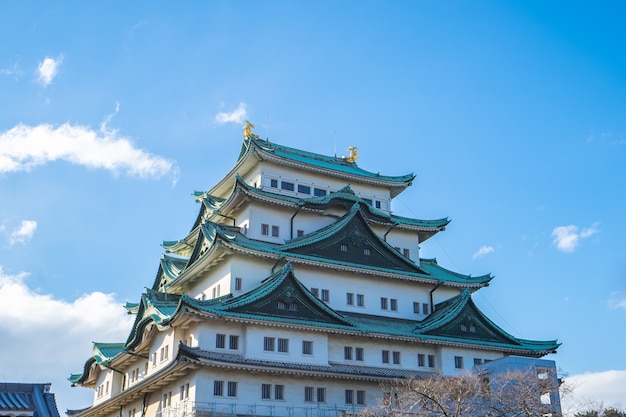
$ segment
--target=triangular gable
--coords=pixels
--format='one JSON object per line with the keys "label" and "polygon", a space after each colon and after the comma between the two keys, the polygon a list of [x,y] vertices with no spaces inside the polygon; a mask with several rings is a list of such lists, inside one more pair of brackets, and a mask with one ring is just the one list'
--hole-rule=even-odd
{"label": "triangular gable", "polygon": [[349,212],[335,223],[303,237],[288,242],[279,249],[283,252],[301,254],[353,264],[404,271],[415,273],[425,273],[412,261],[402,255],[379,237],[370,227],[362,214],[360,204],[356,203],[352,207]]}
{"label": "triangular gable", "polygon": [[333,310],[314,296],[295,276],[292,266],[288,263],[277,272],[268,278],[257,288],[241,296],[226,301],[216,308],[223,315],[233,314],[250,316],[252,318],[258,318],[262,316],[302,321],[308,323],[314,322],[338,325],[352,325],[343,316]]}
{"label": "triangular gable", "polygon": [[466,289],[462,293],[435,306],[435,311],[426,319],[418,324],[414,333],[466,340],[474,340],[486,342],[520,345],[519,341],[489,320],[476,306],[473,302],[470,295],[470,291]]}

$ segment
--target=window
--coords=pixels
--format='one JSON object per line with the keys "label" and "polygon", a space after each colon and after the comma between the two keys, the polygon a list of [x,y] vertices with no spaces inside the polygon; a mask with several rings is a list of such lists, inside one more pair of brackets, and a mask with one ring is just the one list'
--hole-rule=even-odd
{"label": "window", "polygon": [[371,199],[364,198],[363,201],[369,205],[372,206],[373,204],[373,200]]}
{"label": "window", "polygon": [[362,294],[357,294],[357,306],[361,306],[360,307],[364,306],[364,295]]}
{"label": "window", "polygon": [[272,236],[275,237],[279,237],[279,226],[273,225],[272,226]]}
{"label": "window", "polygon": [[298,184],[298,185],[297,189],[299,193],[310,194],[311,192],[311,187],[306,185]]}
{"label": "window", "polygon": [[394,351],[392,356],[393,358],[393,364],[400,364],[400,352],[398,351]]}
{"label": "window", "polygon": [[365,405],[365,391],[361,390],[357,390],[356,393],[356,399],[357,405]]}
{"label": "window", "polygon": [[463,357],[459,356],[455,356],[454,358],[455,368],[458,369],[462,369],[464,368],[463,363]]}
{"label": "window", "polygon": [[427,360],[428,358],[428,367],[433,368],[435,368],[435,356],[433,355],[428,355]]}
{"label": "window", "polygon": [[369,248],[364,248],[363,251],[364,256],[371,256],[371,249]]}
{"label": "window", "polygon": [[386,310],[388,309],[388,299],[384,297],[381,297],[380,302],[381,309]]}
{"label": "window", "polygon": [[311,288],[311,292],[314,296],[319,298],[319,289],[317,288]]}
{"label": "window", "polygon": [[160,351],[160,361],[164,361],[168,359],[168,351],[169,346],[167,345],[163,347],[162,347]]}
{"label": "window", "polygon": [[227,393],[228,397],[236,397],[237,395],[237,382],[229,381],[228,384],[228,389]]}
{"label": "window", "polygon": [[428,315],[430,310],[429,305],[430,304],[424,303],[422,305],[424,315]]}
{"label": "window", "polygon": [[188,399],[189,395],[189,384],[184,384],[186,385],[181,385],[180,390],[180,400]]}
{"label": "window", "polygon": [[294,191],[294,183],[291,182],[281,181],[281,189],[288,191]]}
{"label": "window", "polygon": [[278,186],[278,181],[275,179],[270,179],[270,187],[275,188],[279,187]]}
{"label": "window", "polygon": [[264,337],[264,351],[269,351],[273,352],[275,349],[275,338],[273,337]]}
{"label": "window", "polygon": [[383,350],[382,353],[382,363],[389,363],[389,353],[391,353],[387,350]]}
{"label": "window", "polygon": [[301,229],[297,230],[297,237],[301,237],[304,236],[304,230],[299,230]]}
{"label": "window", "polygon": [[317,388],[317,402],[320,403],[325,403],[326,401],[326,389],[324,388]]}
{"label": "window", "polygon": [[392,311],[396,311],[398,310],[398,306],[397,299],[390,299],[390,308]]}
{"label": "window", "polygon": [[472,325],[469,326],[469,332],[474,333],[476,332],[476,326],[472,324]]}
{"label": "window", "polygon": [[404,248],[403,251],[403,255],[408,258],[410,258],[410,250],[408,248]]}
{"label": "window", "polygon": [[361,347],[356,347],[355,350],[355,360],[359,361],[363,361],[364,359],[364,349]]}
{"label": "window", "polygon": [[224,349],[225,347],[225,334],[216,334],[216,348]]}
{"label": "window", "polygon": [[329,290],[327,289],[322,289],[322,298],[321,296],[322,301],[328,302],[329,300]]}
{"label": "window", "polygon": [[267,224],[261,224],[261,234],[264,235],[269,235],[269,225]]}
{"label": "window", "polygon": [[289,350],[289,339],[283,338],[278,338],[278,352],[287,353]]}
{"label": "window", "polygon": [[347,244],[340,244],[340,251],[343,252],[348,252],[348,248]]}
{"label": "window", "polygon": [[214,381],[214,396],[223,396],[223,381]]}
{"label": "window", "polygon": [[312,355],[313,353],[313,342],[311,341],[302,340],[302,353],[308,355]]}
{"label": "window", "polygon": [[418,354],[417,356],[418,362],[418,366],[420,367],[424,367],[425,365],[425,355],[423,354]]}
{"label": "window", "polygon": [[349,305],[354,305],[354,293],[346,293],[346,304]]}
{"label": "window", "polygon": [[234,350],[238,350],[238,346],[239,336],[237,335],[230,335],[229,340],[229,349]]}
{"label": "window", "polygon": [[460,330],[463,332],[467,332],[468,329],[466,324],[462,323],[461,325],[460,323]]}
{"label": "window", "polygon": [[344,346],[344,359],[347,360],[352,360],[352,356],[353,348],[349,346]]}
{"label": "window", "polygon": [[345,404],[353,404],[354,400],[354,391],[352,390],[345,390]]}
{"label": "window", "polygon": [[418,302],[413,302],[413,310],[415,314],[419,314],[420,312],[420,303]]}
{"label": "window", "polygon": [[314,188],[314,196],[325,196],[327,195],[327,191],[319,188]]}
{"label": "window", "polygon": [[314,400],[314,387],[305,387],[304,397],[304,401],[307,402],[313,402]]}
{"label": "window", "polygon": [[379,201],[375,201],[375,206],[377,209],[381,209],[381,202]]}
{"label": "window", "polygon": [[271,399],[271,384],[262,384],[262,393],[261,398],[264,399]]}
{"label": "window", "polygon": [[477,366],[482,364],[483,362],[484,361],[480,358],[474,358],[474,366]]}
{"label": "window", "polygon": [[163,408],[165,408],[171,406],[171,392],[169,393],[163,394],[162,407]]}
{"label": "window", "polygon": [[157,353],[156,351],[152,353],[152,366],[155,367],[157,362]]}
{"label": "window", "polygon": [[235,290],[239,291],[240,290],[242,289],[242,279],[240,278],[235,278]]}
{"label": "window", "polygon": [[128,416],[129,417],[134,417],[136,412],[136,409],[131,409],[130,411],[129,409]]}
{"label": "window", "polygon": [[275,385],[274,390],[274,399],[277,400],[284,400],[284,385]]}

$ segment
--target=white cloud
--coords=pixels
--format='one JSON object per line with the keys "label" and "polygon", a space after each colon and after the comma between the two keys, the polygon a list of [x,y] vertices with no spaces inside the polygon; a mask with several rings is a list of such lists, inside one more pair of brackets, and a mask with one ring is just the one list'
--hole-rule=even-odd
{"label": "white cloud", "polygon": [[127,314],[121,302],[115,299],[115,295],[96,292],[84,295],[72,301],[57,299],[52,295],[39,293],[29,288],[26,284],[27,273],[21,273],[14,275],[7,274],[0,265],[0,303],[3,307],[0,311],[0,334],[2,334],[2,355],[0,355],[0,380],[6,381],[39,382],[52,382],[61,414],[68,408],[76,409],[84,407],[91,403],[93,392],[87,389],[71,388],[67,378],[70,374],[82,372],[84,364],[91,354],[92,341],[123,342],[128,336],[134,317]]}
{"label": "white cloud", "polygon": [[626,407],[626,370],[611,370],[602,372],[586,373],[565,378],[565,387],[572,389],[572,393],[562,399],[562,407],[565,414],[570,416],[591,406],[596,407],[601,404],[605,407],[613,407],[622,408]]}
{"label": "white cloud", "polygon": [[38,68],[38,81],[45,87],[49,85],[53,80],[57,74],[60,65],[63,59],[62,55],[58,59],[51,58],[46,56],[43,61],[39,63]]}
{"label": "white cloud", "polygon": [[613,309],[618,309],[620,308],[626,310],[626,298],[620,297],[620,294],[617,292],[612,292],[608,302],[609,307]]}
{"label": "white cloud", "polygon": [[582,229],[579,234],[577,225],[561,226],[554,228],[551,234],[554,237],[553,242],[557,249],[564,252],[573,252],[579,244],[581,239],[586,239],[599,232],[598,227],[599,223],[595,222],[591,227]]}
{"label": "white cloud", "polygon": [[480,257],[482,257],[493,252],[494,252],[494,248],[491,246],[482,246],[479,250],[472,255],[472,259],[476,259]]}
{"label": "white cloud", "polygon": [[66,123],[56,127],[46,124],[31,126],[20,124],[7,131],[0,133],[0,174],[21,171],[28,171],[33,168],[57,160],[63,160],[90,168],[105,169],[117,176],[120,172],[143,178],[159,178],[168,173],[176,174],[174,162],[151,154],[134,146],[130,139],[119,135],[118,132],[104,129],[98,132],[84,126]]}
{"label": "white cloud", "polygon": [[9,244],[12,246],[18,243],[24,244],[31,240],[35,232],[37,226],[37,222],[32,220],[22,220],[20,226],[10,234],[9,239]]}
{"label": "white cloud", "polygon": [[223,112],[219,112],[215,117],[215,121],[219,124],[224,124],[229,122],[238,123],[243,123],[247,117],[247,112],[246,108],[247,106],[244,102],[240,102],[238,107],[230,113]]}

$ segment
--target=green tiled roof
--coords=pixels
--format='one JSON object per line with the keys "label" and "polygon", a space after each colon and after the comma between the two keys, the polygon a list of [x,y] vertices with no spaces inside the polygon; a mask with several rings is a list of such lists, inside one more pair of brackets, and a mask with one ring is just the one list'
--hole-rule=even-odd
{"label": "green tiled roof", "polygon": [[270,154],[288,160],[315,167],[343,173],[365,178],[394,183],[409,185],[415,177],[414,173],[400,176],[388,176],[364,170],[355,163],[348,162],[344,159],[333,156],[327,156],[311,152],[301,150],[262,140],[253,136],[243,140],[239,161],[253,147],[257,149],[262,153]]}

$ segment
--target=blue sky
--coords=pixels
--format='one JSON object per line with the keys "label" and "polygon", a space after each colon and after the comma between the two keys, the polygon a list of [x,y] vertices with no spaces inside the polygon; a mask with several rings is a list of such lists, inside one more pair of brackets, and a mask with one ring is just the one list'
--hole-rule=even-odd
{"label": "blue sky", "polygon": [[4,2],[0,18],[0,170],[0,332],[0,380],[51,382],[61,410],[82,408],[91,402],[90,390],[70,389],[65,377],[81,370],[94,341],[125,341],[130,323],[121,305],[135,300],[156,276],[162,241],[183,238],[199,210],[191,195],[194,190],[207,190],[233,166],[240,148],[243,120],[250,119],[260,136],[286,145],[326,154],[347,154],[347,146],[358,146],[360,167],[390,175],[417,174],[415,184],[394,201],[394,213],[426,219],[449,217],[452,221],[446,231],[422,245],[422,257],[437,257],[441,265],[466,274],[495,274],[491,286],[474,295],[475,302],[496,322],[515,336],[532,339],[559,339],[563,344],[553,359],[576,387],[574,401],[594,400],[626,407],[626,266],[623,237],[626,232],[626,32],[623,2],[529,1],[325,1],[317,2],[257,1],[64,3],[60,2]]}

